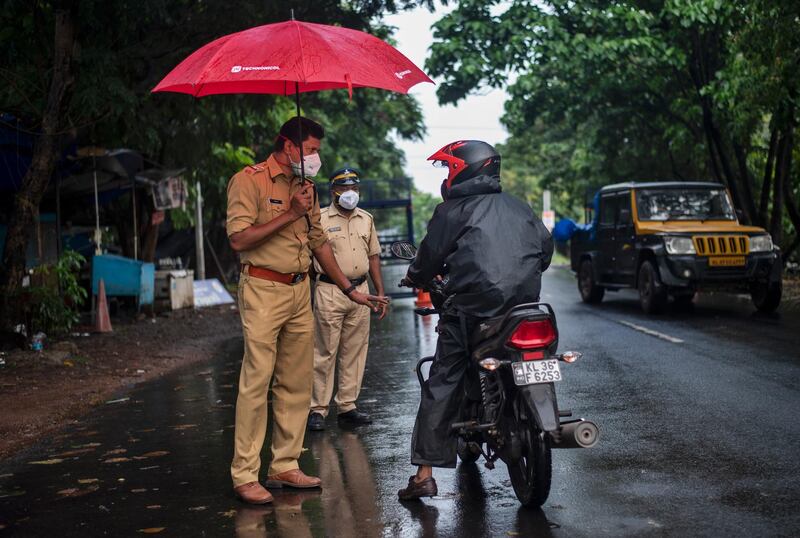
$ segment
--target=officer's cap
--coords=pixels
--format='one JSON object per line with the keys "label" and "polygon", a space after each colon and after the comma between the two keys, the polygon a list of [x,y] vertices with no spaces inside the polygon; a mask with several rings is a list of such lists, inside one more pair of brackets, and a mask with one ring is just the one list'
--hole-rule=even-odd
{"label": "officer's cap", "polygon": [[360,172],[352,167],[346,166],[332,173],[329,179],[332,186],[343,186],[358,185],[360,182],[359,175],[360,177]]}

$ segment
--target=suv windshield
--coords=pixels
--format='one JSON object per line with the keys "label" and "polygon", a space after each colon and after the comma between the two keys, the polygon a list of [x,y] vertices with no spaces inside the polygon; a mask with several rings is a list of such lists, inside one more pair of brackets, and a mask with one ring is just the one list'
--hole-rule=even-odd
{"label": "suv windshield", "polygon": [[672,189],[647,189],[637,191],[636,197],[638,216],[640,220],[660,221],[673,220],[735,220],[735,214],[726,191],[722,189],[705,188],[701,189]]}

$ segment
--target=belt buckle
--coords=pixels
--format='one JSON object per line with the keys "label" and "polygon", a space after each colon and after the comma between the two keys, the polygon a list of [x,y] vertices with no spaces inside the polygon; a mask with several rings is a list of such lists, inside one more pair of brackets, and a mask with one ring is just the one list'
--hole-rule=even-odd
{"label": "belt buckle", "polygon": [[294,285],[302,281],[304,277],[304,273],[297,273],[293,275],[292,279],[291,284]]}

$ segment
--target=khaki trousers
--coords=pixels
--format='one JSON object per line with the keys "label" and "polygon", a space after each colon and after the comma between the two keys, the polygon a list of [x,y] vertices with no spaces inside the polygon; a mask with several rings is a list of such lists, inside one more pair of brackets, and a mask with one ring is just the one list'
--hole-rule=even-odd
{"label": "khaki trousers", "polygon": [[[314,303],[314,363],[313,390],[310,410],[327,416],[334,387],[334,373],[338,355],[338,389],[335,398],[338,414],[356,409],[356,401],[360,392],[367,358],[370,322],[370,311],[368,307],[354,303],[335,285],[320,282],[316,285]],[[356,288],[359,292],[369,293],[368,283],[364,282]]]}
{"label": "khaki trousers", "polygon": [[242,273],[238,290],[238,300],[244,336],[244,354],[240,376],[236,413],[234,457],[230,466],[234,487],[258,480],[261,463],[260,456],[267,429],[267,400],[269,385],[272,380],[272,407],[274,420],[271,446],[272,458],[268,474],[275,474],[298,468],[297,458],[301,455],[311,393],[313,360],[313,316],[310,303],[310,291],[308,279],[293,286],[251,277]]}

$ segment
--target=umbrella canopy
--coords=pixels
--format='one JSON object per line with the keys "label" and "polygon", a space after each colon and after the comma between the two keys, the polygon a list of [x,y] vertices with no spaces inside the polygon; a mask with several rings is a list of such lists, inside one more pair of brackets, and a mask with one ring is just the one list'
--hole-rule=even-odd
{"label": "umbrella canopy", "polygon": [[291,20],[257,27],[222,37],[200,48],[174,68],[152,91],[185,93],[198,97],[217,94],[242,93],[284,94],[343,88],[370,87],[405,93],[415,84],[433,81],[394,47],[369,34],[351,29]]}

